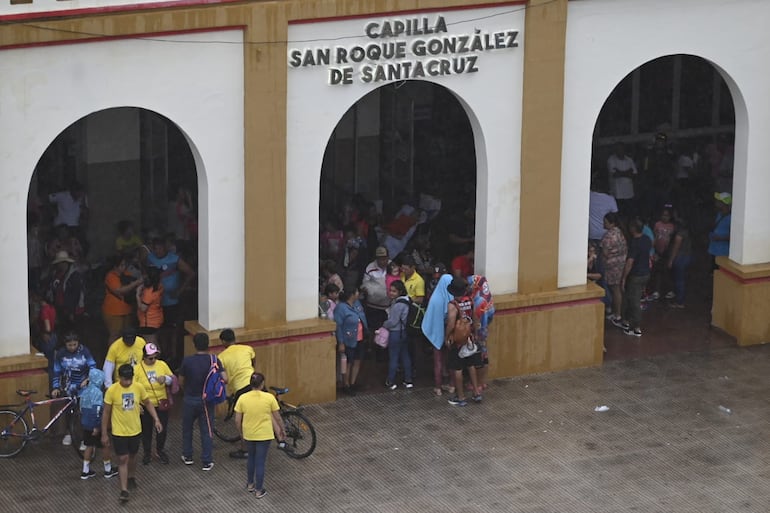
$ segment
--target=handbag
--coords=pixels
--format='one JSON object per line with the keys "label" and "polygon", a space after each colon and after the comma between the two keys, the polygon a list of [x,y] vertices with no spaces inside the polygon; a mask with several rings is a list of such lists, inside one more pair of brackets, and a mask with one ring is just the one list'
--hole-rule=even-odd
{"label": "handbag", "polygon": [[389,330],[381,327],[375,331],[374,342],[379,346],[383,348],[388,348]]}

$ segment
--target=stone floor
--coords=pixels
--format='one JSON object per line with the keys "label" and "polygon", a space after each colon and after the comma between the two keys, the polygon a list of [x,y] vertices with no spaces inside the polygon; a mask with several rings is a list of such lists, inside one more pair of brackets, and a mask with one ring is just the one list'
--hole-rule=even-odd
{"label": "stone floor", "polygon": [[[0,460],[0,498],[4,512],[56,511],[140,511],[165,512],[262,510],[288,512],[555,512],[667,512],[688,513],[767,512],[770,501],[770,375],[767,371],[770,347],[728,348],[607,362],[602,367],[494,381],[482,403],[455,408],[426,389],[368,394],[307,408],[319,434],[318,450],[305,461],[294,461],[273,450],[268,458],[267,496],[259,501],[245,492],[245,463],[227,458],[228,444],[216,443],[216,468],[203,473],[198,465],[186,467],[179,460],[180,437],[179,417],[172,418],[169,451],[174,456],[170,465],[138,466],[139,488],[125,507],[118,504],[118,482],[96,478],[81,482],[76,457],[54,439],[29,446],[15,459]],[[603,404],[610,408],[604,413],[593,411]]]}

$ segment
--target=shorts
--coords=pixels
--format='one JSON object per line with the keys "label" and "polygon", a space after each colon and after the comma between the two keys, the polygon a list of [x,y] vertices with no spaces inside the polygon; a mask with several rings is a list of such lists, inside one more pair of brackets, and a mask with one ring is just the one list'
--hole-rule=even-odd
{"label": "shorts", "polygon": [[362,360],[364,355],[364,345],[363,341],[358,341],[356,346],[354,347],[345,346],[345,353],[348,363],[356,360]]}
{"label": "shorts", "polygon": [[101,432],[97,435],[93,435],[93,429],[88,429],[84,427],[83,430],[83,435],[82,439],[83,443],[86,447],[91,447],[102,448],[103,446],[101,440]]}
{"label": "shorts", "polygon": [[459,358],[459,348],[453,345],[447,352],[447,369],[454,371],[460,371],[472,367],[479,368],[483,367],[481,352],[480,351],[468,357],[464,358]]}
{"label": "shorts", "polygon": [[138,453],[141,440],[141,433],[133,436],[119,436],[113,435],[111,436],[112,440],[113,452],[117,455],[134,455]]}

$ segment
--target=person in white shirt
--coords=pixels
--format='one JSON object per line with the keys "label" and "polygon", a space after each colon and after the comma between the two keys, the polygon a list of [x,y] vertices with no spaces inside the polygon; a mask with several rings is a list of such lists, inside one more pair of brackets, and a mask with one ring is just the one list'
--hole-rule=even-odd
{"label": "person in white shirt", "polygon": [[631,210],[633,206],[634,194],[634,178],[638,173],[637,169],[632,158],[627,155],[623,143],[618,143],[613,154],[608,159],[607,164],[610,187],[610,191],[616,200],[620,211],[627,215],[632,214]]}

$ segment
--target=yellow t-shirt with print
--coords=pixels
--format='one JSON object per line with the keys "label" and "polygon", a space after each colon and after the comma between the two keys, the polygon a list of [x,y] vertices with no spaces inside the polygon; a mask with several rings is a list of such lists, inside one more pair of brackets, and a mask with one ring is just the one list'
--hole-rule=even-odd
{"label": "yellow t-shirt with print", "polygon": [[415,272],[407,279],[404,274],[400,275],[405,286],[408,296],[413,300],[418,297],[425,297],[425,284],[424,280],[420,274]]}
{"label": "yellow t-shirt with print", "polygon": [[134,368],[134,381],[142,385],[145,389],[153,405],[157,407],[160,400],[167,398],[167,390],[165,382],[160,382],[155,378],[158,376],[171,376],[172,372],[167,364],[161,360],[157,360],[153,365],[147,365],[144,361],[140,361]]}
{"label": "yellow t-shirt with print", "polygon": [[113,379],[114,383],[118,381],[118,371],[120,366],[127,363],[135,366],[142,360],[143,352],[143,348],[147,342],[141,337],[137,336],[133,345],[127,346],[123,341],[122,337],[118,339],[110,345],[105,360],[114,363]]}
{"label": "yellow t-shirt with print", "polygon": [[235,406],[235,411],[243,414],[242,425],[243,439],[249,441],[260,441],[271,440],[275,438],[272,423],[272,412],[279,410],[279,406],[276,399],[272,394],[257,390],[253,390],[240,396]]}
{"label": "yellow t-shirt with print", "polygon": [[112,406],[111,419],[111,431],[113,435],[126,437],[135,436],[141,433],[140,409],[140,405],[148,399],[147,390],[141,385],[134,381],[127,387],[123,387],[118,381],[110,386],[104,396],[104,403]]}
{"label": "yellow t-shirt with print", "polygon": [[217,355],[221,362],[228,377],[227,391],[230,396],[239,390],[249,385],[251,377],[254,372],[252,361],[255,357],[255,350],[250,346],[239,344],[232,344]]}

